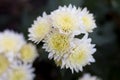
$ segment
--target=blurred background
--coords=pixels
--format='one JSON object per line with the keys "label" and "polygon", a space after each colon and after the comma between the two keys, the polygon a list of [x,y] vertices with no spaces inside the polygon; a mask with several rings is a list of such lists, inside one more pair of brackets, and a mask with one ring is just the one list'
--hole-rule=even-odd
{"label": "blurred background", "polygon": [[18,32],[23,33],[26,39],[28,38],[27,33],[28,35],[28,29],[36,18],[37,18],[39,15],[40,17],[45,10],[48,14],[52,11],[58,8],[58,6],[60,6],[72,4],[78,7],[83,7],[81,8],[87,7],[90,12],[94,14],[96,21],[97,26],[98,26],[94,31],[94,32],[90,34],[90,38],[91,36],[93,40],[92,43],[96,44],[97,52],[93,55],[96,60],[96,62],[91,65],[84,67],[84,71],[82,72],[72,74],[70,70],[62,69],[62,70],[58,67],[55,64],[52,60],[48,60],[46,52],[42,49],[41,48],[41,47],[43,43],[41,43],[38,45],[37,45],[40,56],[40,58],[36,59],[36,60],[33,65],[33,66],[36,70],[35,72],[36,76],[35,80],[77,80],[82,74],[86,73],[90,73],[99,77],[103,80],[120,80],[120,0],[0,0],[0,31],[2,31],[6,29],[9,29],[14,30]]}

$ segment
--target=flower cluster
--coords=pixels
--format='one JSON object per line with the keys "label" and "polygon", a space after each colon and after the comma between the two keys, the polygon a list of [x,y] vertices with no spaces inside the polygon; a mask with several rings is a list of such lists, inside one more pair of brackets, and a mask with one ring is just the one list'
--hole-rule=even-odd
{"label": "flower cluster", "polygon": [[88,73],[87,73],[82,76],[84,77],[77,79],[80,80],[101,80],[101,79],[95,76],[92,76]]}
{"label": "flower cluster", "polygon": [[2,32],[0,32],[0,80],[33,80],[33,79],[35,75],[33,74],[34,68],[32,68],[32,64],[36,57],[38,56],[36,48],[32,43],[27,43],[25,40],[23,35],[10,30],[6,30]]}
{"label": "flower cluster", "polygon": [[[96,28],[96,24],[94,19],[93,14],[89,13],[90,12],[86,9],[88,8],[81,9],[80,7],[78,8],[74,7],[76,6],[68,5],[70,6],[61,6],[56,10],[52,11],[50,15],[47,15],[44,11],[42,18],[41,16],[36,19],[38,20],[35,20],[32,26],[32,27],[29,28],[29,40],[33,41],[38,44],[40,41],[44,42],[43,47],[48,53],[49,51],[48,58],[50,59],[54,59],[55,63],[62,68],[69,68],[73,71],[71,72],[77,71],[75,72],[82,71],[83,67],[84,66],[91,63],[91,62],[95,62],[95,61],[92,55],[96,50],[94,44],[91,44],[91,38],[88,38],[88,34],[93,31],[94,28]],[[85,35],[80,39],[75,37],[80,35],[82,34]]]}

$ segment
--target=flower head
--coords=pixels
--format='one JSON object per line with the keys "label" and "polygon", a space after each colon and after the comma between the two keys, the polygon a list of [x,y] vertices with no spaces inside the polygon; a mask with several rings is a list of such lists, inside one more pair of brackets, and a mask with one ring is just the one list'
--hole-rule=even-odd
{"label": "flower head", "polygon": [[84,77],[77,79],[80,80],[101,80],[99,78],[95,76],[91,76],[91,75],[87,73],[82,76]]}
{"label": "flower head", "polygon": [[[9,52],[14,52],[15,53],[19,51],[21,47],[25,44],[25,41],[23,35],[17,33],[9,30],[5,30],[5,31],[0,33],[0,52],[4,53]],[[18,46],[18,44],[19,44],[19,45]]]}
{"label": "flower head", "polygon": [[36,48],[33,44],[29,43],[27,44],[26,44],[21,48],[20,53],[20,59],[24,62],[29,62],[29,63],[34,61],[37,56],[38,56]]}
{"label": "flower head", "polygon": [[89,11],[87,11],[87,8],[84,8],[81,12],[80,10],[81,17],[82,25],[85,29],[85,31],[90,32],[92,32],[94,28],[96,28],[97,27],[94,19],[93,14],[89,13]]}
{"label": "flower head", "polygon": [[91,63],[89,62],[95,62],[95,61],[92,55],[96,50],[94,47],[95,46],[90,43],[91,41],[91,39],[85,39],[87,40],[83,39],[81,40],[79,39],[75,39],[74,42],[75,40],[74,44],[75,43],[74,47],[72,49],[71,53],[68,57],[67,59],[62,60],[62,67],[70,68],[72,71],[73,73],[75,69],[76,72],[81,71],[82,71],[82,68],[86,65]]}
{"label": "flower head", "polygon": [[29,35],[29,40],[31,40],[35,42],[36,43],[38,43],[45,38],[45,36],[49,33],[51,29],[51,25],[49,16],[47,15],[45,14],[47,13],[43,13],[43,17],[38,17],[36,21],[34,21],[34,23],[30,29],[29,27],[29,33],[28,37]]}
{"label": "flower head", "polygon": [[33,73],[34,69],[30,67],[32,66],[29,64],[30,65],[26,64],[19,64],[21,65],[16,65],[12,66],[12,70],[10,71],[9,72],[8,79],[11,80],[33,80],[33,79],[35,75]]}
{"label": "flower head", "polygon": [[51,17],[53,25],[53,27],[58,28],[61,33],[70,34],[71,33],[75,34],[75,35],[80,33],[80,25],[81,21],[80,23],[80,17],[78,13],[79,12],[75,6],[69,5],[67,8],[66,6],[62,7],[60,5],[59,9],[56,10],[51,13]]}
{"label": "flower head", "polygon": [[46,51],[50,52],[49,55],[50,60],[52,58],[59,60],[60,58],[65,56],[70,49],[71,45],[71,37],[67,35],[60,33],[57,31],[53,31],[52,33],[48,35],[46,39],[44,40],[45,44],[44,44],[43,48],[47,50]]}

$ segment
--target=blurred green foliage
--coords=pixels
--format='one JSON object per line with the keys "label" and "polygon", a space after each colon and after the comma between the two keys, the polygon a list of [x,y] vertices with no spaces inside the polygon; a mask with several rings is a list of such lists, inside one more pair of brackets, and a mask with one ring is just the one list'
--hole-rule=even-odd
{"label": "blurred green foliage", "polygon": [[96,62],[89,65],[85,67],[83,72],[76,73],[72,74],[68,68],[68,70],[64,69],[61,70],[60,68],[56,66],[52,60],[51,61],[47,59],[47,54],[44,53],[46,53],[42,48],[41,50],[42,44],[41,42],[39,45],[37,45],[40,56],[40,58],[35,61],[33,66],[36,68],[36,75],[37,75],[35,80],[76,80],[84,73],[90,73],[99,77],[103,80],[120,80],[120,0],[10,0],[12,1],[6,0],[0,0],[0,31],[2,31],[6,29],[11,29],[19,32],[24,33],[24,34],[27,40],[28,29],[36,18],[39,16],[41,16],[44,11],[48,13],[48,14],[52,11],[58,8],[58,6],[62,5],[67,5],[72,4],[76,6],[84,8],[85,7],[87,7],[90,12],[94,14],[96,21],[98,27],[94,30],[94,32],[90,34],[90,38],[91,36],[93,40],[92,43],[96,44],[97,51],[94,55]]}

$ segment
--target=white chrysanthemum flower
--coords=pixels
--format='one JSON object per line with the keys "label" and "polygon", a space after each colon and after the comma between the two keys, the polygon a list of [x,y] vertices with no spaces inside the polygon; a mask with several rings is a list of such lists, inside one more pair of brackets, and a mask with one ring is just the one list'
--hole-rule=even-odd
{"label": "white chrysanthemum flower", "polygon": [[31,64],[18,64],[20,65],[16,64],[18,65],[12,65],[11,70],[10,72],[9,70],[8,79],[11,80],[33,80],[35,76],[33,73],[34,69],[33,69]]}
{"label": "white chrysanthemum flower", "polygon": [[81,12],[80,10],[81,19],[83,28],[86,30],[84,31],[91,32],[92,32],[94,28],[96,28],[97,27],[94,19],[93,14],[89,13],[90,12],[86,9],[88,8],[84,8]]}
{"label": "white chrysanthemum flower", "polygon": [[4,55],[0,54],[0,78],[3,78],[6,74],[7,70],[9,69],[10,63],[6,57]]}
{"label": "white chrysanthemum flower", "polygon": [[75,69],[76,72],[84,70],[82,68],[86,65],[91,63],[89,62],[95,62],[95,61],[92,55],[96,50],[94,47],[96,45],[91,44],[91,39],[88,39],[84,37],[82,40],[78,39],[75,39],[74,42],[75,43],[73,48],[72,49],[71,53],[67,59],[63,59],[62,62],[62,69],[63,67],[70,68],[72,71],[73,73]]}
{"label": "white chrysanthemum flower", "polygon": [[84,77],[77,79],[80,80],[102,80],[100,79],[99,78],[95,76],[91,76],[91,75],[87,73],[82,76]]}
{"label": "white chrysanthemum flower", "polygon": [[25,43],[25,42],[24,38],[22,34],[19,34],[13,31],[8,30],[4,30],[6,31],[0,33],[0,49],[1,53],[12,52],[16,53],[17,52],[18,52]]}
{"label": "white chrysanthemum flower", "polygon": [[45,38],[45,37],[51,30],[51,24],[49,16],[45,13],[43,13],[43,17],[38,17],[37,20],[34,21],[34,23],[30,29],[29,27],[29,33],[28,37],[29,35],[29,40],[31,40],[35,42],[36,43],[38,43]]}
{"label": "white chrysanthemum flower", "polygon": [[63,33],[68,34],[72,33],[76,35],[80,34],[81,31],[79,30],[81,30],[80,27],[81,24],[80,15],[78,14],[79,12],[75,6],[69,5],[67,8],[66,6],[62,7],[60,6],[59,8],[51,13],[51,17],[53,25],[53,27],[57,28],[57,30],[58,28],[60,32]]}
{"label": "white chrysanthemum flower", "polygon": [[48,35],[44,41],[45,42],[43,46],[44,49],[49,52],[48,58],[52,59],[53,57],[56,61],[56,59],[59,60],[63,57],[66,57],[67,56],[71,46],[71,42],[72,38],[69,36],[58,32],[58,31],[54,31],[52,32]]}
{"label": "white chrysanthemum flower", "polygon": [[26,44],[21,48],[20,53],[20,58],[23,62],[27,63],[25,62],[29,63],[33,62],[36,58],[38,55],[37,50],[35,46],[36,45],[34,45],[30,43],[29,43],[27,44]]}

